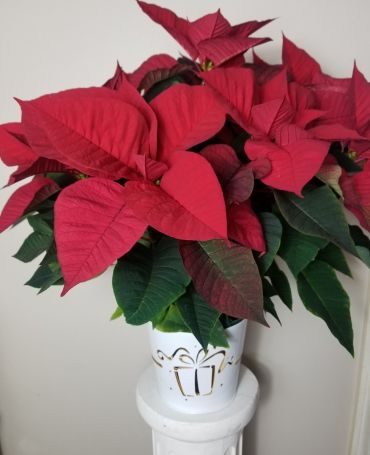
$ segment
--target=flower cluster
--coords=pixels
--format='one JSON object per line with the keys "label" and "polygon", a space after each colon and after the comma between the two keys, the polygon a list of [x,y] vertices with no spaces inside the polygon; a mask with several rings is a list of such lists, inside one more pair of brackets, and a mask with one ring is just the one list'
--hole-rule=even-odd
{"label": "flower cluster", "polygon": [[32,176],[32,180],[15,190],[0,216],[0,232],[26,217],[34,230],[15,256],[26,262],[47,251],[30,284],[42,291],[54,284],[64,283],[63,295],[76,285],[98,275],[117,261],[112,281],[117,302],[128,323],[141,324],[150,321],[161,330],[191,330],[206,349],[208,343],[226,345],[223,329],[237,318],[251,319],[266,324],[265,311],[279,319],[272,297],[276,295],[290,308],[292,304],[289,282],[277,263],[283,258],[296,278],[301,299],[308,309],[325,320],[330,330],[349,351],[353,352],[349,301],[333,270],[350,274],[342,249],[356,256],[370,266],[370,242],[358,226],[349,226],[344,215],[343,205],[353,212],[364,229],[370,230],[370,85],[355,65],[351,79],[336,79],[323,73],[318,63],[284,36],[282,64],[270,65],[253,53],[252,63],[245,62],[245,52],[270,40],[250,36],[271,21],[252,21],[232,26],[219,11],[190,22],[161,7],[138,1],[139,6],[151,19],[164,27],[189,55],[177,60],[165,53],[152,56],[130,75],[118,65],[115,74],[103,86],[68,90],[27,101],[17,100],[22,110],[22,121],[0,126],[0,156],[5,165],[18,167],[10,176],[8,186]]}

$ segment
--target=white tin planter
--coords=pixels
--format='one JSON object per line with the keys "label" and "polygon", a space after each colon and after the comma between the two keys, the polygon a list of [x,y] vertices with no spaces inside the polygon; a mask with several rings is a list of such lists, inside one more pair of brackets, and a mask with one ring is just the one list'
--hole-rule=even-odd
{"label": "white tin planter", "polygon": [[244,344],[247,321],[242,321],[226,330],[229,344],[229,348],[208,346],[207,353],[191,333],[164,333],[150,327],[150,341],[152,356],[154,363],[159,392],[161,397],[168,406],[181,412],[196,414],[212,412],[222,409],[230,403],[235,395],[238,383],[241,360]]}

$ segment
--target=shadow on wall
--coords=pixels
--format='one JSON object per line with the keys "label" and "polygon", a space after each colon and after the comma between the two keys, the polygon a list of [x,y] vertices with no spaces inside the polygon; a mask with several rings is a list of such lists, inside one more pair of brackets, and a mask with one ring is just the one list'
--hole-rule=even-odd
{"label": "shadow on wall", "polygon": [[257,430],[260,423],[258,417],[258,411],[264,402],[268,401],[270,397],[272,389],[272,374],[268,367],[251,358],[246,354],[248,350],[246,347],[253,346],[253,350],[257,350],[262,334],[263,327],[259,327],[256,323],[250,322],[248,325],[244,350],[243,361],[244,365],[248,366],[256,376],[258,380],[260,388],[260,394],[256,414],[250,423],[245,429],[244,434],[243,455],[258,455],[257,438]]}

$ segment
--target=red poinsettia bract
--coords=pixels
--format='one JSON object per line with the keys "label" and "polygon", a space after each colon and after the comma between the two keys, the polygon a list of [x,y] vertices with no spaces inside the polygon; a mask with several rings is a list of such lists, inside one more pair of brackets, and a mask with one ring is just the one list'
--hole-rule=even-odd
{"label": "red poinsettia bract", "polygon": [[[187,52],[191,60],[159,53],[150,57],[132,73],[126,73],[118,63],[114,75],[99,87],[79,88],[46,95],[30,101],[17,100],[23,113],[21,122],[0,125],[0,157],[6,165],[17,167],[10,176],[8,185],[32,178],[17,189],[6,204],[0,217],[0,232],[36,210],[43,214],[52,208],[57,256],[64,280],[63,295],[79,283],[94,277],[131,251],[138,244],[165,235],[180,241],[182,256],[189,274],[193,273],[192,280],[200,296],[210,296],[212,305],[219,311],[226,309],[231,315],[263,321],[262,281],[255,261],[267,253],[267,259],[259,271],[272,267],[273,271],[266,286],[282,273],[268,256],[269,248],[278,248],[280,240],[268,238],[266,229],[272,229],[272,237],[281,235],[281,223],[275,215],[263,212],[273,212],[275,198],[280,198],[280,204],[292,200],[299,206],[310,183],[317,182],[316,177],[331,185],[364,227],[370,230],[370,85],[355,65],[352,78],[340,79],[326,75],[314,59],[287,38],[283,38],[282,64],[270,65],[254,54],[252,63],[245,64],[243,53],[269,39],[250,36],[270,21],[252,21],[232,26],[218,11],[194,21],[180,18],[167,9],[138,0],[139,6],[151,19],[165,28]],[[250,274],[253,287],[240,282],[244,270]],[[230,291],[239,303],[233,308],[229,300],[221,301]],[[217,284],[200,282],[213,275]],[[252,301],[256,291],[258,296],[248,309],[243,303]],[[320,225],[317,232],[328,234]],[[233,263],[241,267],[236,274]]]}

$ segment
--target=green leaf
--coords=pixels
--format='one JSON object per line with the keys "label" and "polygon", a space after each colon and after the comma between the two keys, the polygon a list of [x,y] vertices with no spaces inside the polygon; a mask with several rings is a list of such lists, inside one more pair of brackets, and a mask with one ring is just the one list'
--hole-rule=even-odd
{"label": "green leaf", "polygon": [[352,277],[351,271],[348,265],[345,257],[341,249],[335,245],[330,242],[326,247],[319,251],[318,256],[317,254],[317,259],[325,262],[330,265],[335,269],[350,277]]}
{"label": "green leaf", "polygon": [[44,235],[51,236],[53,236],[53,230],[51,226],[46,222],[44,217],[41,215],[35,215],[31,216],[28,216],[27,220],[34,231]]}
{"label": "green leaf", "polygon": [[263,291],[264,297],[272,297],[277,295],[277,292],[273,286],[268,280],[266,277],[262,277]]}
{"label": "green leaf", "polygon": [[272,315],[279,323],[281,326],[281,322],[275,308],[275,306],[273,302],[270,297],[264,297],[264,310]]}
{"label": "green leaf", "polygon": [[53,285],[59,284],[60,280],[62,279],[62,275],[60,267],[58,263],[52,263],[48,264],[44,264],[39,267],[29,281],[24,284],[39,289],[39,293],[43,292]]}
{"label": "green leaf", "polygon": [[357,251],[360,259],[370,268],[370,239],[365,235],[360,227],[351,224],[350,228],[350,232],[356,246]]}
{"label": "green leaf", "polygon": [[177,305],[184,321],[190,328],[192,332],[201,345],[206,351],[210,340],[212,331],[221,314],[212,307],[207,304],[196,292],[192,286],[190,286],[185,294],[178,300]]}
{"label": "green leaf", "polygon": [[222,313],[219,319],[223,327],[226,329],[235,325],[241,321],[242,319],[229,316],[224,313]]}
{"label": "green leaf", "polygon": [[152,320],[180,297],[185,291],[190,279],[184,268],[178,248],[178,244],[176,240],[164,237],[151,249],[138,244],[126,255],[118,261],[113,274],[113,288],[117,303],[122,309],[127,322],[134,325],[140,325]]}
{"label": "green leaf", "polygon": [[111,315],[110,320],[112,321],[118,319],[123,316],[123,312],[121,308],[118,305],[117,307],[113,314]]}
{"label": "green leaf", "polygon": [[221,347],[228,348],[229,346],[225,330],[220,320],[217,320],[215,325],[212,330],[210,336],[209,344],[215,347]]}
{"label": "green leaf", "polygon": [[307,189],[303,191],[303,199],[291,193],[274,191],[276,201],[281,212],[288,223],[294,228],[304,234],[319,237],[330,241],[353,255],[358,256],[358,254],[350,234],[348,225],[341,204],[330,188],[326,186],[312,189]]}
{"label": "green leaf", "polygon": [[269,276],[272,285],[276,291],[277,294],[283,303],[291,310],[293,303],[291,290],[290,285],[288,279],[284,273],[284,272],[280,270],[276,262],[273,262],[269,269],[267,275]]}
{"label": "green leaf", "polygon": [[260,269],[263,274],[268,270],[272,263],[279,249],[281,240],[282,232],[282,226],[278,218],[272,213],[263,212],[259,214],[259,215],[263,228],[266,244],[267,252],[262,256],[258,259],[258,264]]}
{"label": "green leaf", "polygon": [[309,235],[305,235],[290,227],[288,224],[284,223],[281,245],[278,253],[280,257],[284,259],[295,278],[311,262],[315,259],[320,249],[324,247],[328,244],[327,240]]}
{"label": "green leaf", "polygon": [[47,264],[53,262],[58,262],[57,255],[56,245],[55,241],[53,241],[50,246],[47,250],[45,255],[40,263],[40,265]]}
{"label": "green leaf", "polygon": [[152,321],[153,323],[153,327],[163,332],[171,332],[169,333],[178,332],[184,332],[186,333],[191,331],[189,327],[186,324],[176,304],[171,304],[157,319]]}
{"label": "green leaf", "polygon": [[303,303],[308,310],[325,321],[328,327],[332,333],[345,348],[354,356],[353,339],[353,332],[350,311],[350,303],[348,295],[343,288],[331,266],[321,261],[316,261],[308,265],[308,266],[298,277],[297,282],[299,294]]}
{"label": "green leaf", "polygon": [[53,241],[53,236],[49,235],[45,235],[38,232],[34,232],[28,236],[14,257],[23,262],[30,262],[38,256],[49,248]]}

